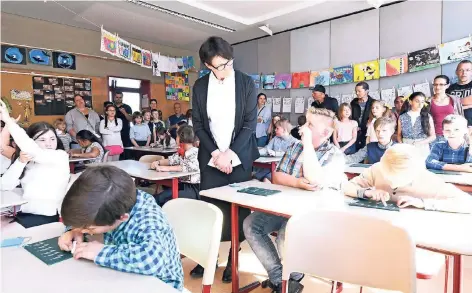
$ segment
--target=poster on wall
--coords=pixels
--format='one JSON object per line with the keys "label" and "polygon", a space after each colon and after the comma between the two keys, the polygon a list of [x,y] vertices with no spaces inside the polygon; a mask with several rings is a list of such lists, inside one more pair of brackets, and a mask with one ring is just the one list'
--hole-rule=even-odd
{"label": "poster on wall", "polygon": [[273,100],[273,106],[272,108],[274,113],[280,113],[281,111],[282,98],[280,97],[274,97]]}
{"label": "poster on wall", "polygon": [[142,65],[142,49],[139,47],[132,44],[131,47],[131,60],[132,62],[137,64]]}
{"label": "poster on wall", "polygon": [[409,85],[407,86],[399,87],[397,90],[397,95],[400,96],[404,96],[402,97],[407,98],[413,93],[413,89],[411,85]]}
{"label": "poster on wall", "polygon": [[384,101],[385,105],[390,108],[393,108],[394,106],[394,101],[396,97],[395,88],[392,88],[388,89],[382,89],[381,94],[381,100]]}
{"label": "poster on wall", "polygon": [[166,98],[168,100],[174,100],[189,101],[190,91],[188,78],[188,74],[176,72],[177,73],[169,73],[165,72],[164,75],[165,82]]}
{"label": "poster on wall", "polygon": [[1,62],[3,63],[7,63],[21,65],[25,65],[26,63],[26,52],[25,48],[15,46],[3,45],[1,47]]}
{"label": "poster on wall", "polygon": [[416,92],[422,92],[428,98],[429,98],[433,95],[431,95],[431,89],[430,84],[429,82],[426,82],[422,83],[413,85],[413,91]]}
{"label": "poster on wall", "polygon": [[323,70],[319,71],[311,71],[310,74],[310,82],[309,87],[311,88],[318,84],[325,86],[329,86],[330,82],[330,71],[328,70]]}
{"label": "poster on wall", "polygon": [[274,88],[277,89],[290,89],[291,87],[291,81],[292,75],[289,73],[278,73],[275,75],[274,84]]}
{"label": "poster on wall", "polygon": [[101,28],[101,45],[100,50],[103,52],[116,56],[117,54],[117,39],[118,39],[116,35],[109,32]]}
{"label": "poster on wall", "polygon": [[405,55],[397,56],[384,59],[381,59],[379,63],[380,67],[380,77],[386,77],[398,75],[405,73],[408,71],[408,58],[406,54]]}
{"label": "poster on wall", "polygon": [[439,45],[439,49],[440,61],[441,64],[445,64],[454,62],[459,61],[468,57],[472,55],[472,37],[468,37]]}
{"label": "poster on wall", "polygon": [[341,101],[342,103],[346,103],[350,104],[350,103],[353,99],[354,98],[354,94],[350,93],[352,94],[342,94],[341,97]]}
{"label": "poster on wall", "polygon": [[300,113],[304,113],[305,109],[304,105],[305,101],[305,98],[303,97],[296,97],[295,100],[295,113],[299,114]]}
{"label": "poster on wall", "polygon": [[310,72],[297,72],[292,74],[292,80],[291,87],[292,89],[301,88],[306,88],[310,86]]}
{"label": "poster on wall", "polygon": [[131,56],[131,44],[125,40],[118,37],[117,40],[117,56],[125,60],[130,61],[131,61],[132,57]]}
{"label": "poster on wall", "polygon": [[290,97],[284,97],[283,100],[283,107],[282,112],[285,113],[291,113],[292,103],[292,98]]}
{"label": "poster on wall", "polygon": [[342,66],[340,67],[332,68],[330,72],[330,85],[335,85],[348,83],[352,83],[353,81],[353,70],[352,66]]}
{"label": "poster on wall", "polygon": [[257,89],[261,88],[260,87],[260,80],[261,78],[259,74],[250,74],[249,76],[251,77],[254,82],[256,90]]}
{"label": "poster on wall", "polygon": [[53,52],[53,67],[56,68],[71,70],[76,70],[76,57],[75,55],[63,52]]}
{"label": "poster on wall", "polygon": [[434,47],[430,47],[428,48],[408,53],[408,68],[409,72],[415,72],[424,70],[440,66],[439,52],[438,48]]}
{"label": "poster on wall", "polygon": [[28,49],[27,55],[28,63],[30,64],[47,66],[51,66],[52,64],[52,52],[48,50],[38,49],[33,49]]}
{"label": "poster on wall", "polygon": [[146,68],[152,68],[152,55],[151,51],[142,49],[142,66]]}
{"label": "poster on wall", "polygon": [[274,89],[274,87],[275,75],[271,74],[265,74],[267,75],[262,75],[262,81],[263,89]]}
{"label": "poster on wall", "polygon": [[369,96],[376,100],[380,100],[381,99],[380,92],[381,91],[376,90],[378,91],[369,91]]}
{"label": "poster on wall", "polygon": [[161,76],[161,73],[159,67],[159,57],[160,53],[152,53],[152,66],[153,76]]}
{"label": "poster on wall", "polygon": [[372,61],[360,63],[354,65],[354,82],[357,82],[371,80],[375,80],[380,78],[379,66],[379,62],[378,60],[374,60]]}
{"label": "poster on wall", "polygon": [[272,110],[273,101],[273,97],[267,97],[265,105],[271,108]]}

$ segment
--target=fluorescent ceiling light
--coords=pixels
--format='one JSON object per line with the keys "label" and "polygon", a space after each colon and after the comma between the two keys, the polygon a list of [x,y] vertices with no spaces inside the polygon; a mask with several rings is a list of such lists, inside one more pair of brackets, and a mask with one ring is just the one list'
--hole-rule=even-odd
{"label": "fluorescent ceiling light", "polygon": [[228,32],[235,32],[235,30],[230,28],[229,28],[200,19],[184,14],[171,10],[152,4],[143,1],[137,0],[125,0],[127,1],[134,4],[139,5],[143,7],[164,13],[181,18],[187,20],[191,21],[204,25],[217,29]]}

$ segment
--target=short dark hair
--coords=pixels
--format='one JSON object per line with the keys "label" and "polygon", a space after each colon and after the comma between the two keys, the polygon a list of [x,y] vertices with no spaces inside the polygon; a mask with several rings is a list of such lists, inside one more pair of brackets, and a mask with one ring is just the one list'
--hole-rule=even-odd
{"label": "short dark hair", "polygon": [[298,118],[297,123],[298,121],[298,125],[302,125],[306,124],[307,118],[306,120],[306,115],[300,115]]}
{"label": "short dark hair", "polygon": [[150,103],[155,102],[156,102],[157,105],[157,99],[150,99]]}
{"label": "short dark hair", "polygon": [[74,96],[74,100],[75,102],[75,97],[80,97],[83,101],[84,99],[84,97],[83,96],[79,94],[75,94]]}
{"label": "short dark hair", "polygon": [[456,70],[461,66],[459,65],[468,64],[472,65],[472,61],[466,59],[461,61],[460,61],[457,66]]}
{"label": "short dark hair", "polygon": [[140,117],[143,118],[143,115],[140,113],[142,112],[136,111],[132,114],[132,120],[134,124],[136,118]]}
{"label": "short dark hair", "polygon": [[119,95],[123,95],[123,92],[121,91],[115,91],[114,95],[121,94]]}
{"label": "short dark hair", "polygon": [[199,56],[202,63],[211,64],[214,57],[219,56],[228,60],[233,59],[233,49],[231,45],[227,41],[220,37],[212,36],[205,41],[201,46],[199,50]]}
{"label": "short dark hair", "polygon": [[195,140],[195,136],[194,134],[193,127],[188,125],[183,125],[185,126],[180,127],[177,132],[177,136],[179,137],[180,141],[180,143],[186,143],[193,144]]}
{"label": "short dark hair", "polygon": [[182,120],[178,122],[177,125],[177,126],[181,127],[187,125],[187,121],[183,120]]}
{"label": "short dark hair", "polygon": [[88,167],[72,185],[66,194],[62,203],[61,214],[64,224],[76,228],[85,228],[92,225],[99,226],[105,226],[112,225],[123,215],[131,211],[136,202],[136,191],[134,183],[132,179],[125,171],[113,166]]}
{"label": "short dark hair", "polygon": [[262,96],[264,96],[264,97],[267,101],[267,97],[266,94],[262,93],[260,93],[257,95],[257,99],[258,99]]}
{"label": "short dark hair", "polygon": [[435,81],[437,79],[444,79],[446,82],[446,84],[450,84],[450,80],[448,76],[444,75],[439,75],[435,77],[434,80]]}
{"label": "short dark hair", "polygon": [[104,108],[108,106],[109,105],[115,105],[110,101],[105,101],[103,104]]}
{"label": "short dark hair", "polygon": [[363,81],[358,83],[357,82],[356,87],[360,86],[365,90],[369,90],[369,84],[366,82]]}

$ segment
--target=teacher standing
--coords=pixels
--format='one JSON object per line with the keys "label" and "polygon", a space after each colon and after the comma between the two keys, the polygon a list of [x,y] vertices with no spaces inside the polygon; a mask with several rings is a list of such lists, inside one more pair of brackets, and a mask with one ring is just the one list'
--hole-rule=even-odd
{"label": "teacher standing", "polygon": [[[233,183],[251,180],[252,163],[259,157],[255,134],[257,122],[257,100],[254,82],[249,76],[233,68],[233,49],[229,43],[220,37],[210,37],[200,46],[199,55],[201,60],[212,72],[196,80],[193,89],[192,105],[193,113],[193,125],[196,135],[200,140],[200,146],[198,156],[201,175],[201,190],[209,189],[223,186]],[[231,241],[231,207],[230,203],[213,199],[202,197],[202,199],[219,207],[223,213],[223,224],[222,241]],[[226,268],[223,274],[223,282],[231,282],[231,251],[230,251]],[[240,228],[244,220],[250,213],[249,209],[239,208],[239,222]],[[203,276],[203,269],[200,265],[192,270],[191,275],[195,277]],[[241,228],[239,236],[240,242],[245,239]]]}

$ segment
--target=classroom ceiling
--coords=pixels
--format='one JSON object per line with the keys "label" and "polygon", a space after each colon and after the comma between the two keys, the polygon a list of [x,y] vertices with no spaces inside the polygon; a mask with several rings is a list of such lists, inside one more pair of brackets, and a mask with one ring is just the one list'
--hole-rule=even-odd
{"label": "classroom ceiling", "polygon": [[268,24],[274,33],[366,9],[371,8],[373,3],[382,3],[393,2],[393,0],[346,0],[270,1],[261,0],[255,1],[198,1],[192,0],[156,1],[144,1],[151,4],[231,29],[236,32],[227,32],[192,21],[135,4],[130,1],[1,1],[1,11],[3,12],[81,28],[98,30],[101,25],[109,31],[118,33],[121,37],[127,37],[173,47],[197,51],[203,40],[212,35],[218,35],[233,43],[240,42],[267,35],[257,27]]}

